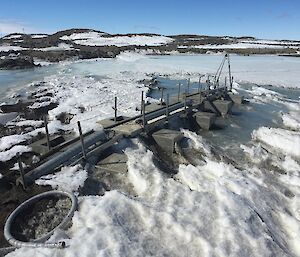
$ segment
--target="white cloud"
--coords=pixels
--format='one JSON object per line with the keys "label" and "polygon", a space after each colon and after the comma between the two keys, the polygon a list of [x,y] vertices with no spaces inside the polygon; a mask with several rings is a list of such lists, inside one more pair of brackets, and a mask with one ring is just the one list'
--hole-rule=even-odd
{"label": "white cloud", "polygon": [[4,35],[12,33],[24,33],[22,32],[29,33],[37,33],[42,32],[36,28],[33,27],[26,23],[18,21],[6,20],[0,20],[0,35],[4,36]]}

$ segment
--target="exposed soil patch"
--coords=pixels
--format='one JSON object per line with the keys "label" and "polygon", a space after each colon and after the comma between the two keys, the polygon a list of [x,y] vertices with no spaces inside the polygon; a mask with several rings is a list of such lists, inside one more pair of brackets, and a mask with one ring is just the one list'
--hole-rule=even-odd
{"label": "exposed soil patch", "polygon": [[43,236],[52,230],[59,225],[67,214],[71,206],[71,201],[66,197],[61,198],[57,198],[52,196],[52,197],[45,198],[35,203],[31,206],[28,206],[28,208],[16,218],[12,228],[12,234],[18,239],[24,241],[29,241],[33,239],[37,239]]}

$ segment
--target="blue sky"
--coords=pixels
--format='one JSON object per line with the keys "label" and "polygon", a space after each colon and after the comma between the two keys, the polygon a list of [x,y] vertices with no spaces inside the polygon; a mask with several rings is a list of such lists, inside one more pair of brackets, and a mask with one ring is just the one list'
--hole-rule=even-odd
{"label": "blue sky", "polygon": [[175,34],[195,34],[241,36],[247,35],[271,39],[300,39],[300,0],[254,0],[250,1],[236,0],[210,0],[204,1],[198,0],[130,0],[72,0],[62,0],[58,1],[52,0],[2,0],[0,14],[0,31],[1,35],[13,32],[22,32],[23,28],[28,33],[43,32],[50,33],[69,28],[91,28],[111,33],[125,33],[150,32],[168,35]]}

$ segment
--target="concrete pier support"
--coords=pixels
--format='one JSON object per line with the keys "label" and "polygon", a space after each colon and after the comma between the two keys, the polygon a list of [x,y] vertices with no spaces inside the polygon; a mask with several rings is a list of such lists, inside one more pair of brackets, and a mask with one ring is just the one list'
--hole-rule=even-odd
{"label": "concrete pier support", "polygon": [[114,153],[110,155],[102,160],[97,164],[97,168],[104,170],[108,172],[121,173],[126,174],[127,170],[127,156],[124,154],[116,153]]}
{"label": "concrete pier support", "polygon": [[242,104],[243,100],[244,100],[242,95],[241,97],[239,94],[229,93],[228,92],[228,96],[231,101],[236,104],[240,104],[238,105]]}
{"label": "concrete pier support", "polygon": [[232,101],[222,100],[215,100],[213,103],[216,107],[223,117],[225,117],[230,111],[233,105]]}
{"label": "concrete pier support", "polygon": [[210,101],[205,101],[204,104],[204,109],[207,111],[211,111],[224,117],[229,113],[233,105],[233,103],[232,101],[224,100],[216,100],[212,102]]}
{"label": "concrete pier support", "polygon": [[198,112],[193,115],[193,118],[194,116],[196,122],[201,128],[205,130],[209,130],[214,123],[216,119],[216,115],[215,113],[205,112]]}
{"label": "concrete pier support", "polygon": [[167,129],[162,129],[152,134],[153,138],[158,145],[167,153],[169,154],[173,154],[175,149],[175,143],[179,142],[183,137],[183,135],[181,132]]}
{"label": "concrete pier support", "polygon": [[116,122],[115,122],[114,118],[109,118],[98,121],[96,122],[99,124],[103,126],[104,128],[115,124],[117,121],[118,122],[122,121],[128,118],[129,117],[121,116],[117,116],[116,121]]}

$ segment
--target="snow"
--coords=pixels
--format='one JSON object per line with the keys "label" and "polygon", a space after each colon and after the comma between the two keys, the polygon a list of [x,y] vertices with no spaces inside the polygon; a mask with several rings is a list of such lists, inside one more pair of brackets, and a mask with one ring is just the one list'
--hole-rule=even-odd
{"label": "snow", "polygon": [[46,34],[37,34],[33,35],[32,33],[31,37],[32,39],[36,39],[48,37],[48,35]]}
{"label": "snow", "polygon": [[247,170],[239,170],[228,164],[207,158],[206,163],[200,166],[186,165],[180,165],[178,174],[173,178],[166,175],[153,164],[153,154],[139,143],[134,141],[135,146],[127,149],[125,152],[128,158],[128,179],[133,185],[137,195],[131,195],[127,193],[114,190],[106,192],[104,196],[79,196],[79,207],[72,220],[72,226],[65,232],[58,232],[50,240],[65,240],[67,244],[66,249],[28,248],[20,248],[6,256],[13,257],[25,256],[29,257],[66,256],[169,256],[240,256],[299,256],[300,225],[298,220],[299,216],[298,212],[300,187],[292,183],[292,177],[285,175],[281,178],[287,186],[291,188],[296,197],[288,198],[281,193],[282,189],[278,182],[267,178],[268,174],[254,168]]}
{"label": "snow", "polygon": [[92,32],[88,32],[74,33],[69,36],[66,36],[66,35],[60,38],[62,40],[74,40],[87,39],[91,39],[98,38],[104,35],[106,35],[106,33],[95,32],[91,31]]}
{"label": "snow", "polygon": [[23,48],[18,46],[4,45],[0,45],[0,52],[16,51],[26,50],[26,48]]}
{"label": "snow", "polygon": [[[17,152],[22,153],[31,151],[31,148],[27,146],[19,145],[18,144],[25,142],[33,137],[35,137],[40,134],[45,134],[45,129],[46,128],[42,127],[41,128],[37,128],[29,132],[19,135],[15,135],[5,136],[0,139],[0,161],[4,162],[10,160],[14,157],[16,156]],[[49,121],[48,126],[49,134],[51,135],[56,133],[60,130],[64,130],[64,128],[61,123],[60,121],[54,119]],[[23,124],[28,124],[36,126],[40,126],[42,123],[38,121],[34,122],[30,121],[26,122],[28,121],[23,121]],[[22,126],[22,122],[21,120],[21,124]]]}
{"label": "snow", "polygon": [[211,156],[211,150],[210,148],[203,138],[195,133],[195,132],[190,131],[185,129],[181,129],[181,131],[185,137],[190,139],[189,143],[191,147],[196,149],[199,150],[203,150],[203,151],[207,156]]}
{"label": "snow", "polygon": [[35,120],[26,120],[24,119],[22,120],[23,119],[19,120],[12,121],[6,124],[8,126],[17,126],[21,127],[25,126],[38,127],[43,126],[43,121]]}
{"label": "snow", "polygon": [[49,185],[54,189],[64,190],[69,191],[78,191],[79,187],[83,187],[84,183],[88,176],[87,172],[81,168],[80,164],[75,166],[69,167],[62,167],[60,171],[54,174],[50,174],[42,177],[34,182],[38,185]]}
{"label": "snow", "polygon": [[238,40],[238,42],[236,43],[222,44],[218,44],[196,45],[188,45],[190,46],[179,45],[178,48],[189,48],[210,49],[249,49],[253,48],[260,49],[266,49],[264,48],[273,49],[294,48],[296,48],[294,49],[300,48],[300,42],[291,41],[261,40]]}
{"label": "snow", "polygon": [[76,44],[92,46],[113,46],[111,45],[120,46],[126,46],[130,45],[145,46],[145,45],[152,46],[157,46],[169,43],[173,41],[171,38],[163,36],[155,36],[157,35],[149,36],[142,35],[122,36],[110,36],[104,33],[92,32],[85,33],[75,33],[69,36],[64,36],[60,38],[63,40],[71,40]]}
{"label": "snow", "polygon": [[8,136],[5,136],[1,138],[0,139],[0,151],[3,151],[10,148],[14,145],[24,142],[28,139],[28,136],[24,135],[12,135]]}
{"label": "snow", "polygon": [[22,37],[22,35],[13,35],[9,36],[5,36],[3,39],[17,39]]}
{"label": "snow", "polygon": [[207,49],[249,49],[253,48],[260,49],[273,49],[292,48],[296,48],[294,49],[300,48],[300,45],[296,46],[292,45],[271,45],[265,44],[247,43],[249,44],[243,43],[232,43],[234,44],[230,44],[212,45],[214,44],[208,45],[193,45],[185,46],[181,45],[177,47],[180,48],[188,48]]}
{"label": "snow", "polygon": [[267,160],[268,156],[268,153],[262,147],[260,143],[258,145],[252,146],[251,147],[244,145],[240,145],[240,147],[248,156],[253,162],[258,163],[262,162]]}
{"label": "snow", "polygon": [[259,44],[277,45],[296,45],[300,46],[300,42],[298,41],[288,41],[272,40],[265,40],[259,39],[257,40],[243,40],[239,41],[242,43]]}
{"label": "snow", "polygon": [[61,51],[74,50],[73,46],[69,44],[63,43],[59,43],[58,46],[55,46],[43,48],[36,48],[33,50],[46,51]]}
{"label": "snow", "polygon": [[0,154],[0,162],[5,162],[9,160],[10,160],[17,155],[17,153],[21,154],[23,153],[30,152],[31,150],[31,148],[27,146],[19,145],[15,145],[17,146],[14,146],[10,149],[5,151],[1,151]]}
{"label": "snow", "polygon": [[52,64],[53,64],[53,63],[46,61],[35,58],[34,59],[34,64],[37,65],[44,66],[48,66]]}
{"label": "snow", "polygon": [[[218,256],[300,256],[299,242],[300,238],[300,215],[299,158],[300,132],[280,128],[259,127],[252,133],[254,141],[239,146],[247,159],[244,166],[242,159],[237,168],[214,157],[216,155],[205,138],[187,130],[182,130],[191,148],[205,154],[204,161],[197,165],[180,165],[178,173],[171,176],[161,171],[153,162],[153,154],[135,139],[126,150],[128,173],[123,174],[124,184],[133,185],[129,189],[107,191],[104,196],[80,196],[78,209],[73,218],[71,227],[64,232],[56,233],[52,239],[65,240],[68,247],[64,249],[22,248],[10,253],[8,257],[26,256],[30,257],[65,256]],[[197,81],[200,73],[215,72],[221,60],[222,56],[147,56],[140,54],[127,52],[112,60],[99,59],[95,61],[58,64],[52,75],[46,75],[45,82],[41,89],[46,88],[54,94],[54,100],[60,104],[49,112],[50,117],[49,128],[51,134],[61,129],[69,129],[76,128],[76,121],[80,120],[85,130],[97,127],[96,121],[113,115],[114,96],[118,96],[118,106],[122,115],[131,116],[139,113],[135,109],[140,103],[141,91],[148,90],[137,81],[151,77],[146,74],[163,75],[171,78],[184,79],[191,77],[192,81]],[[279,85],[299,87],[299,59],[264,56],[248,57],[232,56],[231,62],[236,79],[253,81],[259,83],[271,84],[274,80]],[[84,184],[87,174],[80,166],[65,167],[59,172],[39,180],[39,184],[76,191]],[[291,116],[298,117],[299,107],[298,101],[286,102],[282,95],[272,90],[252,85],[252,89],[247,91],[251,96],[272,99],[285,105],[290,112],[282,115],[284,126],[294,123],[284,121]],[[31,151],[26,146],[15,145],[10,150],[0,153],[0,158],[13,158],[18,150]],[[62,112],[67,112],[75,115],[70,125],[63,125],[54,117]],[[44,132],[44,128],[38,128],[26,134],[31,137]],[[6,149],[8,143],[20,140],[11,138],[3,143]],[[273,165],[283,170],[282,174],[274,171]],[[278,156],[272,153],[273,149],[283,154]],[[241,90],[236,82],[234,88]],[[83,106],[85,111],[81,112]]]}
{"label": "snow", "polygon": [[300,156],[300,132],[296,132],[283,129],[279,128],[260,127],[260,128],[254,131],[253,130],[252,136],[254,140],[258,140],[262,142],[268,146],[273,147],[275,150],[283,152],[285,154],[293,156],[299,158]]}
{"label": "snow", "polygon": [[[20,170],[19,165],[19,164],[17,161],[12,168],[9,169],[12,171],[19,171]],[[21,162],[23,168],[28,167],[25,163]]]}
{"label": "snow", "polygon": [[300,113],[298,112],[291,112],[282,115],[283,124],[288,128],[290,128],[294,130],[300,130]]}

